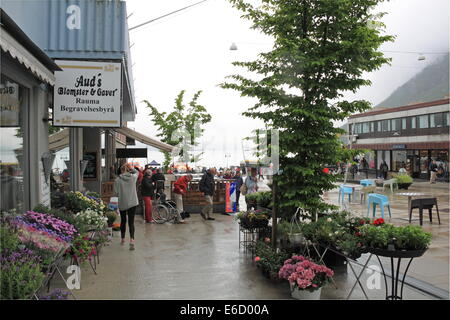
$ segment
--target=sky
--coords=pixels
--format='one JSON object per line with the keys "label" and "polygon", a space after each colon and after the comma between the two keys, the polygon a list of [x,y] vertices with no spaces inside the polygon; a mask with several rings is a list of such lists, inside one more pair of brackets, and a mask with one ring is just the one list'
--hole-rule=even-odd
{"label": "sky", "polygon": [[[131,54],[136,102],[138,113],[134,122],[129,122],[127,126],[154,138],[158,133],[149,116],[149,110],[142,101],[147,100],[160,111],[171,111],[176,97],[181,90],[186,90],[185,100],[187,104],[195,92],[202,90],[198,103],[205,105],[213,120],[206,125],[199,149],[204,151],[203,159],[197,165],[216,166],[238,165],[243,159],[254,159],[246,142],[243,146],[242,139],[252,135],[252,130],[263,127],[262,121],[241,116],[243,112],[253,105],[254,100],[240,97],[239,92],[222,89],[217,85],[225,81],[226,76],[237,73],[247,74],[244,70],[230,65],[234,61],[250,61],[255,59],[260,52],[270,51],[272,42],[270,38],[251,28],[251,22],[240,18],[241,13],[225,0],[209,0],[201,4],[136,29],[130,31]],[[380,48],[389,57],[394,58],[390,66],[385,66],[375,72],[366,75],[372,82],[372,86],[361,88],[357,93],[344,95],[348,99],[367,99],[375,105],[383,100],[398,87],[440,56],[436,53],[449,52],[449,15],[450,9],[448,0],[390,0],[374,10],[388,13],[381,19],[386,25],[386,33],[396,36],[395,42],[387,43]],[[129,28],[192,4],[199,1],[193,0],[149,1],[139,0],[126,0]],[[148,159],[139,159],[144,164],[150,160],[163,161],[163,155],[156,149],[148,147]],[[419,62],[418,54],[404,52],[422,52],[426,59]],[[239,50],[228,50],[233,41]],[[136,147],[143,147],[138,141]]]}

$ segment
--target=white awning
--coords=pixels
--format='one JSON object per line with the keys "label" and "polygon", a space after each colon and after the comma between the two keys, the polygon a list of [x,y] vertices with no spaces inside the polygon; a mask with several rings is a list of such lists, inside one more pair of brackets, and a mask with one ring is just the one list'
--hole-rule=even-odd
{"label": "white awning", "polygon": [[1,28],[0,37],[0,46],[3,51],[8,52],[12,57],[16,59],[28,69],[30,69],[38,78],[54,87],[55,79],[54,74],[37,59],[25,48],[18,42],[3,28]]}
{"label": "white awning", "polygon": [[65,148],[69,145],[69,131],[68,129],[64,129],[49,136],[49,150],[56,151],[54,152],[61,150]]}
{"label": "white awning", "polygon": [[[129,137],[149,146],[151,146],[163,151],[171,152],[174,147],[170,145],[149,137],[142,134],[129,128],[123,127],[119,128],[115,128],[114,130],[119,133]],[[69,129],[66,128],[56,133],[49,136],[49,149],[54,151],[58,151],[63,149],[69,145]]]}
{"label": "white awning", "polygon": [[149,137],[129,128],[125,127],[120,127],[122,128],[114,128],[115,131],[128,137],[136,140],[146,145],[154,147],[162,151],[172,152],[170,151],[172,151],[174,147],[170,145]]}

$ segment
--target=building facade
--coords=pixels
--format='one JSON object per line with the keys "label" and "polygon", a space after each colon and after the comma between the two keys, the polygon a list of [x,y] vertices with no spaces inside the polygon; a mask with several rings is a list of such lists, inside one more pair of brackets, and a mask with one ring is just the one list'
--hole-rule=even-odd
{"label": "building facade", "polygon": [[51,104],[55,80],[54,72],[60,69],[19,27],[1,8],[1,29],[0,36],[1,58],[0,107],[0,211],[19,210],[28,210],[40,203],[50,205],[50,173],[53,157],[48,148],[48,138],[49,108]]}
{"label": "building facade", "polygon": [[371,150],[366,155],[370,168],[378,174],[380,164],[385,160],[391,172],[398,172],[403,166],[413,178],[429,179],[430,174],[429,167],[431,161],[436,160],[438,167],[438,180],[449,181],[449,98],[435,101],[392,108],[379,109],[351,116],[348,122],[349,133],[352,137],[351,148]]}

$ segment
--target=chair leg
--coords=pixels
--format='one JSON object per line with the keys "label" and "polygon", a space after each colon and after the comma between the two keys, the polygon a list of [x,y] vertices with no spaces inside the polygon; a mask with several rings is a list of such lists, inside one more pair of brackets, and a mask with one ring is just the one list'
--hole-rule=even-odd
{"label": "chair leg", "polygon": [[386,206],[388,207],[389,217],[392,218],[391,213],[390,205]]}
{"label": "chair leg", "polygon": [[423,209],[421,206],[419,209],[419,216],[420,224],[422,227],[423,223]]}
{"label": "chair leg", "polygon": [[378,204],[374,203],[373,204],[373,218],[375,218],[376,214],[376,205]]}
{"label": "chair leg", "polygon": [[369,199],[368,202],[367,212],[366,216],[369,217],[370,213],[370,209],[371,203]]}
{"label": "chair leg", "polygon": [[432,222],[432,208],[430,208],[428,209],[429,213],[429,218],[431,224]]}
{"label": "chair leg", "polygon": [[384,219],[384,205],[380,204],[381,217]]}
{"label": "chair leg", "polygon": [[438,223],[441,224],[440,219],[438,207],[437,202],[436,201],[436,210],[438,218]]}
{"label": "chair leg", "polygon": [[411,207],[409,211],[409,223],[411,223],[412,219],[412,212],[413,208]]}

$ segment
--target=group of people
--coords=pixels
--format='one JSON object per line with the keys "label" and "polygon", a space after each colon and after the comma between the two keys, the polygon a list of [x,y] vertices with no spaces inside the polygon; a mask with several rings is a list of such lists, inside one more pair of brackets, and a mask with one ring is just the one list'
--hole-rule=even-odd
{"label": "group of people", "polygon": [[[134,222],[136,209],[139,205],[138,192],[139,188],[144,204],[144,218],[147,223],[153,223],[152,212],[152,201],[158,196],[164,195],[164,190],[165,178],[161,169],[154,169],[147,166],[142,170],[129,164],[125,164],[120,167],[120,174],[116,179],[114,185],[114,189],[118,197],[118,204],[120,215],[121,246],[125,244],[126,226],[128,221],[130,240],[130,250],[135,250],[135,229]],[[206,204],[201,211],[200,215],[205,220],[216,220],[213,216],[213,198],[215,190],[215,177],[218,171],[214,168],[205,170],[199,184],[199,189],[204,195]],[[189,182],[193,179],[192,174],[187,173],[176,180],[173,186],[173,193],[177,211],[177,217],[176,221],[179,223],[186,223],[185,218],[189,216],[184,210],[183,205],[183,196],[187,194]],[[234,172],[227,172],[227,179],[235,180],[236,184],[236,200],[238,209],[242,185],[245,185],[246,194],[250,194],[258,191],[258,173],[256,168],[252,168],[244,182],[239,169]],[[247,210],[256,209],[256,203],[248,201],[246,196]]]}

